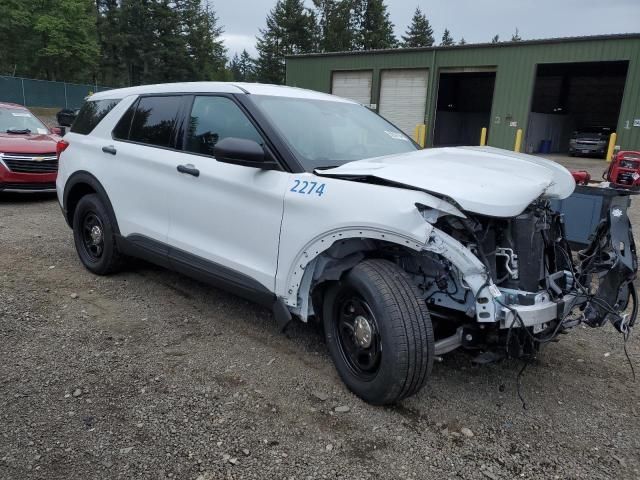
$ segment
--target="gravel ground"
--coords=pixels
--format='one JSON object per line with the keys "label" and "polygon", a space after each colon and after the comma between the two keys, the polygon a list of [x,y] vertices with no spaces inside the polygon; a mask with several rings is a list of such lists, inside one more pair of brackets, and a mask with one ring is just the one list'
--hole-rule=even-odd
{"label": "gravel ground", "polygon": [[[367,479],[436,478],[493,479],[636,479],[640,477],[640,393],[622,353],[622,338],[609,326],[596,330],[578,328],[545,349],[524,374],[522,388],[527,408],[517,399],[516,379],[521,363],[512,361],[472,368],[469,355],[454,352],[435,365],[428,387],[396,407],[380,408],[365,404],[346,390],[333,368],[320,333],[314,327],[297,324],[279,335],[269,311],[177,274],[136,261],[126,272],[109,277],[95,277],[82,267],[75,254],[71,234],[53,197],[0,196],[0,475],[2,479],[171,478],[208,480],[222,478]],[[628,345],[636,370],[640,371],[640,341],[633,337]]]}

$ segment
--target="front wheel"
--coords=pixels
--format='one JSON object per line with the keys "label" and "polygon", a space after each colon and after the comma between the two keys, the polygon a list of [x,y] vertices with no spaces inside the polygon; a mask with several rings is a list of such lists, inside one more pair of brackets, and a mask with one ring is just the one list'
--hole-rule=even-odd
{"label": "front wheel", "polygon": [[408,276],[399,266],[387,260],[374,259],[362,261],[326,292],[323,308],[323,318],[326,341],[338,373],[349,389],[368,403],[380,405],[393,403],[414,394],[424,386],[432,368],[434,349],[433,329],[426,305]]}

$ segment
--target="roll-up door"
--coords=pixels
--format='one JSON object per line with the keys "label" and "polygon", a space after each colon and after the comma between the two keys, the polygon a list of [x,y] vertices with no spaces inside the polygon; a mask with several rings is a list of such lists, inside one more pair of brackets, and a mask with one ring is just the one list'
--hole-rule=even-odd
{"label": "roll-up door", "polygon": [[332,88],[331,93],[338,96],[350,99],[367,106],[371,105],[371,97],[372,75],[372,71],[347,71],[343,72],[334,72],[332,78]]}
{"label": "roll-up door", "polygon": [[416,125],[424,123],[427,94],[428,70],[383,70],[381,77],[381,85],[379,107],[379,114],[397,126],[407,135],[412,135]]}

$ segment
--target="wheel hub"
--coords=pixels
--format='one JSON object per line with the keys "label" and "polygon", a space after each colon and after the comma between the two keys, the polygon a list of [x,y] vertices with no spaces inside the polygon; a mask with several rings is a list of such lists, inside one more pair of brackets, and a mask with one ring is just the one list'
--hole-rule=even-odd
{"label": "wheel hub", "polygon": [[96,225],[91,228],[90,234],[92,241],[94,245],[97,245],[101,243],[103,234],[101,229],[100,226]]}
{"label": "wheel hub", "polygon": [[371,325],[367,319],[363,316],[360,315],[355,318],[354,324],[354,336],[358,345],[362,348],[367,348],[371,345],[372,339],[372,329]]}

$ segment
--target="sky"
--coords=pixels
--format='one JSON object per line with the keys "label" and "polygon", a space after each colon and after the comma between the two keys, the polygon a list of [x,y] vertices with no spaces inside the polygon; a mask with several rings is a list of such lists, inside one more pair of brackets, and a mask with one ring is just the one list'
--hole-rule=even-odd
{"label": "sky", "polygon": [[[398,38],[404,33],[417,6],[428,15],[438,43],[444,28],[448,28],[456,41],[463,36],[468,43],[488,42],[496,33],[504,40],[509,40],[517,27],[523,40],[529,39],[602,34],[640,32],[640,0],[431,0],[427,1],[413,0],[386,0],[391,19],[395,26],[395,33]],[[255,56],[255,37],[264,26],[266,16],[277,0],[210,0],[225,30],[223,37],[230,56],[245,49]],[[313,6],[311,0],[306,0],[307,7]]]}

